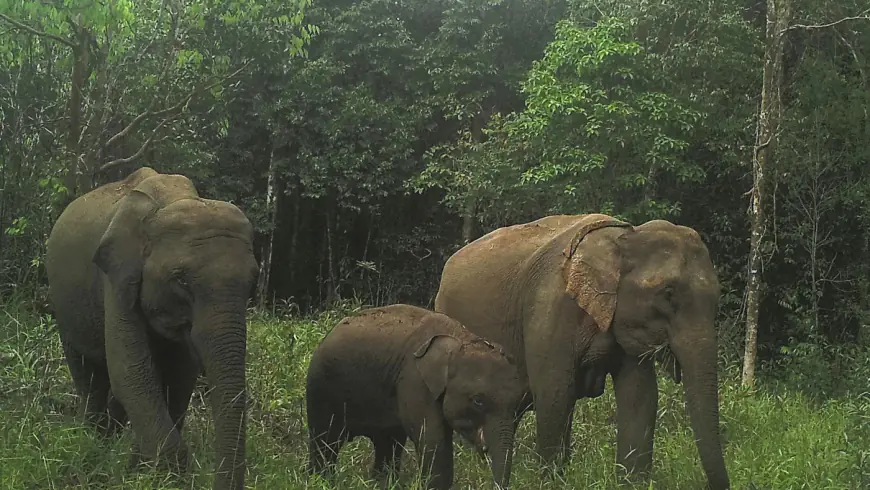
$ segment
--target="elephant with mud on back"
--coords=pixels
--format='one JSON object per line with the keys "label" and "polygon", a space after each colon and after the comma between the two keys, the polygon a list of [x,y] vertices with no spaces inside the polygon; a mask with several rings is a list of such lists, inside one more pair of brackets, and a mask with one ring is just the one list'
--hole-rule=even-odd
{"label": "elephant with mud on back", "polygon": [[133,464],[141,458],[167,463],[172,469],[183,471],[187,464],[187,448],[181,437],[182,424],[198,375],[204,370],[211,388],[210,399],[215,427],[215,489],[240,489],[244,488],[246,424],[245,415],[246,305],[258,271],[252,248],[252,226],[242,212],[231,203],[201,198],[185,176],[160,174],[149,168],[140,168],[122,181],[107,184],[74,200],[59,217],[48,240],[46,264],[50,295],[66,359],[81,402],[81,414],[108,434],[117,431],[129,419],[136,437]]}
{"label": "elephant with mud on back", "polygon": [[635,227],[603,214],[550,216],[528,223],[498,229],[461,248],[446,262],[434,308],[461,322],[477,334],[499,343],[518,359],[530,390],[528,409],[535,411],[537,424],[537,451],[544,461],[562,468],[569,458],[571,421],[576,399],[602,395],[607,373],[613,378],[617,408],[617,461],[635,478],[647,478],[651,470],[658,390],[653,357],[660,358],[675,381],[683,383],[688,411],[701,461],[711,489],[729,489],[729,478],[724,461],[719,429],[717,363],[717,334],[714,325],[719,295],[718,279],[705,244],[693,229],[657,219]]}

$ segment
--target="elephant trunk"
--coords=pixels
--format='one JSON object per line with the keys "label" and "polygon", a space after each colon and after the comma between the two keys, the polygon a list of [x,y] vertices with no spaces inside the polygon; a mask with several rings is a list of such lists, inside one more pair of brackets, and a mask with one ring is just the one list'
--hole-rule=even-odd
{"label": "elephant trunk", "polygon": [[210,398],[215,430],[215,453],[216,461],[214,490],[240,490],[244,488],[245,466],[246,414],[246,331],[245,302],[234,296],[213,302],[195,309],[191,338],[202,362],[211,392]]}
{"label": "elephant trunk", "polygon": [[690,420],[703,468],[707,476],[709,487],[715,490],[724,490],[730,487],[728,475],[724,460],[719,431],[717,359],[717,345],[715,332],[711,327],[706,335],[691,337],[689,335],[671,340],[671,348],[683,368],[682,379]]}
{"label": "elephant trunk", "polygon": [[483,432],[488,448],[488,455],[491,459],[490,464],[491,469],[497,488],[506,489],[509,487],[511,472],[515,431],[512,417],[500,417],[499,419],[491,421],[485,424],[483,428]]}

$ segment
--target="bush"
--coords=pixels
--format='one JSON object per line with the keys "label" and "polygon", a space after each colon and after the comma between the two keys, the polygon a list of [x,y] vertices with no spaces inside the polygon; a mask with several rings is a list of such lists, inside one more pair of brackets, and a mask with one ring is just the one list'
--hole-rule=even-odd
{"label": "bush", "polygon": [[870,391],[870,347],[864,347],[854,344],[833,344],[821,339],[813,339],[812,343],[793,341],[780,349],[781,357],[771,362],[768,371],[771,377],[786,386],[789,390],[802,392],[817,400],[822,400],[834,397],[860,396]]}

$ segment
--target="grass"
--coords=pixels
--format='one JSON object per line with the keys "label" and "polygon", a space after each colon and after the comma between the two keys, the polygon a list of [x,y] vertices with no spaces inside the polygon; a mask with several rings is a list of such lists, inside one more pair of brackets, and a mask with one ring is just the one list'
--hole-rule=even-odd
{"label": "grass", "polygon": [[[13,305],[0,310],[0,489],[110,488],[133,489],[210,488],[212,467],[210,414],[199,393],[193,400],[184,436],[193,451],[190,473],[178,478],[153,470],[131,471],[126,468],[132,440],[129,429],[117,439],[102,440],[75,420],[76,399],[52,321]],[[727,462],[734,489],[854,489],[870,487],[870,395],[818,403],[802,395],[762,384],[755,393],[740,389],[733,373],[724,373],[721,389],[721,410]],[[249,385],[251,402],[248,435],[248,488],[273,489],[329,488],[326,483],[304,476],[307,454],[304,409],[304,376],[311,351],[345,312],[331,311],[314,318],[285,318],[253,313],[249,326]],[[574,458],[562,481],[543,480],[532,456],[534,417],[526,416],[520,430],[512,484],[513,489],[618,488],[614,469],[615,447],[614,402],[610,386],[603,397],[578,403],[574,433]],[[682,401],[682,387],[660,377],[660,402],[652,489],[701,489],[704,479]],[[341,453],[336,489],[375,488],[365,478],[373,455],[368,440],[356,440]],[[486,465],[467,448],[456,444],[456,488],[492,488]],[[403,471],[405,488],[418,488],[413,478],[414,457],[406,454]]]}

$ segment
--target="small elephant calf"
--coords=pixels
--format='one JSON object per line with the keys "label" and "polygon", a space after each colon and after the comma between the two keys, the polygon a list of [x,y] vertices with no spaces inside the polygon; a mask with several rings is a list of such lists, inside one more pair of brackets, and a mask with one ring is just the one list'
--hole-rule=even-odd
{"label": "small elephant calf", "polygon": [[500,489],[509,485],[515,429],[515,420],[526,391],[514,359],[500,347],[469,332],[459,323],[444,315],[413,306],[401,304],[364,310],[344,319],[330,332],[314,352],[308,371],[306,388],[309,435],[309,472],[325,476],[331,472],[343,444],[358,436],[368,437],[374,444],[375,460],[371,475],[383,484],[398,473],[404,443],[410,436],[420,456],[420,468],[429,474],[427,489],[449,489],[453,480],[453,459],[452,436],[455,430],[481,453],[490,457],[493,476]]}

